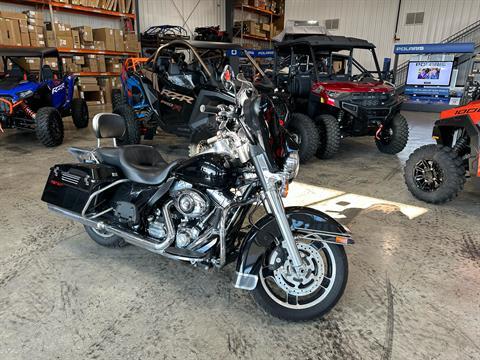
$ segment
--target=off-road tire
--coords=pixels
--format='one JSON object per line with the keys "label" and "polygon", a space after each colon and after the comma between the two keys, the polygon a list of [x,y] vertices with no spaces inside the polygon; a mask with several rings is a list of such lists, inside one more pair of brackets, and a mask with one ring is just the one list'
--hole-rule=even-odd
{"label": "off-road tire", "polygon": [[114,109],[124,104],[125,104],[125,99],[122,93],[122,90],[120,89],[112,89],[111,98],[112,105],[112,109]]}
{"label": "off-road tire", "polygon": [[47,147],[54,147],[62,144],[64,136],[64,130],[63,121],[60,112],[56,108],[52,107],[41,107],[37,112],[35,119],[36,123],[36,127],[35,129],[37,138],[41,143]]}
{"label": "off-road tire", "polygon": [[122,145],[139,144],[141,140],[140,123],[136,118],[134,110],[127,104],[123,104],[114,109],[114,113],[119,115],[123,117],[125,124],[126,130],[124,136],[123,136],[117,140],[118,145]]}
{"label": "off-road tire", "polygon": [[391,122],[390,127],[393,131],[389,141],[387,143],[380,139],[375,139],[376,145],[379,150],[383,153],[390,154],[395,154],[401,152],[405,147],[408,141],[409,133],[409,129],[407,121],[404,116],[399,113],[394,116]]}
{"label": "off-road tire", "polygon": [[[463,188],[466,179],[465,172],[465,168],[462,160],[450,147],[433,144],[429,144],[416,149],[410,156],[406,163],[404,170],[404,176],[407,187],[412,194],[417,198],[423,201],[434,204],[441,204],[449,201],[456,197]],[[420,189],[417,185],[414,178],[414,171],[415,167],[422,159],[429,160],[434,160],[443,173],[444,179],[440,186],[436,189],[430,192]]]}
{"label": "off-road tire", "polygon": [[340,146],[341,136],[340,127],[337,119],[333,116],[329,114],[324,114],[317,116],[316,121],[317,129],[319,136],[319,145],[316,154],[317,157],[321,159],[329,159],[333,157],[338,151]]}
{"label": "off-road tire", "polygon": [[319,303],[309,308],[293,310],[289,309],[275,302],[267,293],[262,285],[258,271],[260,267],[258,263],[256,267],[259,278],[256,286],[252,293],[254,299],[257,304],[268,313],[273,316],[284,320],[296,322],[312,320],[320,318],[327,314],[337,303],[343,295],[348,279],[348,260],[344,248],[339,245],[334,245],[330,244],[337,267],[337,271],[336,275],[338,278],[331,292]]}
{"label": "off-road tire", "polygon": [[208,121],[205,125],[201,126],[193,131],[190,137],[190,141],[188,146],[189,158],[199,153],[201,146],[201,142],[215,136],[217,132],[218,128],[216,124],[212,121]]}
{"label": "off-road tire", "polygon": [[72,100],[71,111],[73,122],[76,128],[80,129],[81,128],[86,128],[88,125],[89,117],[89,113],[87,104],[85,100],[80,98],[77,98]]}
{"label": "off-road tire", "polygon": [[317,130],[315,124],[311,118],[304,114],[298,113],[293,113],[290,118],[288,123],[287,128],[290,132],[298,136],[300,140],[299,147],[299,155],[301,163],[305,163],[311,159],[315,154],[319,145],[319,135]]}
{"label": "off-road tire", "polygon": [[93,228],[88,226],[84,226],[85,230],[91,239],[95,241],[98,244],[105,247],[114,248],[118,248],[127,246],[128,244],[124,239],[116,235],[107,233],[103,236],[96,232]]}

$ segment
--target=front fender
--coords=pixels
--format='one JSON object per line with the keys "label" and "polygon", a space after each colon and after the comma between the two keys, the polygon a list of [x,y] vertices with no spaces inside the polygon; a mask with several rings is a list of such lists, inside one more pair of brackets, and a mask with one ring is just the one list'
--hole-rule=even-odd
{"label": "front fender", "polygon": [[[268,213],[256,223],[245,237],[240,248],[239,255],[237,260],[236,271],[235,287],[247,290],[253,290],[256,286],[258,278],[255,272],[255,266],[264,255],[266,251],[275,245],[275,240],[281,240],[281,234],[274,216]],[[348,244],[353,244],[353,240],[350,237],[350,231],[334,219],[321,211],[306,207],[288,207],[284,209],[292,230],[302,230],[312,232],[321,232],[325,241],[334,242],[340,245],[344,244],[335,241],[336,237],[343,235],[348,239]]]}

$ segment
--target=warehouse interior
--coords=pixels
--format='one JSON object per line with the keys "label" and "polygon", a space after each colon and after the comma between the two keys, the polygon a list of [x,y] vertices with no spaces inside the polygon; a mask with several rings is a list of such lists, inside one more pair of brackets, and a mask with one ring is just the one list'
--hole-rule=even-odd
{"label": "warehouse interior", "polygon": [[480,0],[10,0],[0,1],[0,299],[0,359],[480,359],[480,180]]}

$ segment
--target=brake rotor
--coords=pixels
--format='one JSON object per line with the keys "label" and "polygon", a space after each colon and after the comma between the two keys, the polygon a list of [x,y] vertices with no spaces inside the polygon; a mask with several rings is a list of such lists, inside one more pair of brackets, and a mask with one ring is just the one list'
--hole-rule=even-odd
{"label": "brake rotor", "polygon": [[[297,247],[304,263],[304,274],[300,276],[296,274],[289,256],[282,266],[278,268],[273,272],[274,274],[275,283],[282,289],[291,295],[298,296],[305,296],[314,292],[320,287],[324,277],[324,262],[318,250],[310,244],[299,242],[297,242]],[[275,262],[275,258],[270,261]]]}

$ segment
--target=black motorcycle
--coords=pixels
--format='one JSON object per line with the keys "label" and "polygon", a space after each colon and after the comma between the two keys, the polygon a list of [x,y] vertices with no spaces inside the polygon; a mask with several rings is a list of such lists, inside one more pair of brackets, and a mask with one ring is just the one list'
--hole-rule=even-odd
{"label": "black motorcycle", "polygon": [[[188,159],[166,163],[154,147],[143,145],[116,146],[115,138],[121,137],[125,131],[123,119],[119,115],[105,113],[96,115],[93,120],[93,128],[98,140],[98,147],[92,150],[73,148],[69,149],[81,162],[73,164],[59,164],[52,167],[42,198],[51,210],[83,224],[89,236],[102,246],[121,247],[129,243],[173,259],[189,262],[194,265],[222,268],[231,262],[236,262],[234,287],[252,291],[258,304],[271,314],[280,318],[297,321],[320,317],[329,311],[341,297],[347,282],[348,268],[344,245],[353,243],[349,230],[324,213],[307,207],[284,207],[281,198],[288,193],[288,186],[297,174],[299,163],[297,145],[275,118],[276,114],[270,99],[258,95],[252,84],[240,76],[241,88],[237,93],[231,78],[233,74],[231,68],[226,67],[222,75],[222,82],[236,97],[236,105],[203,106],[202,111],[215,114],[220,127],[217,135],[209,140],[202,152]],[[112,138],[114,147],[100,147],[101,138]],[[262,205],[265,213],[258,221],[252,220]]]}

